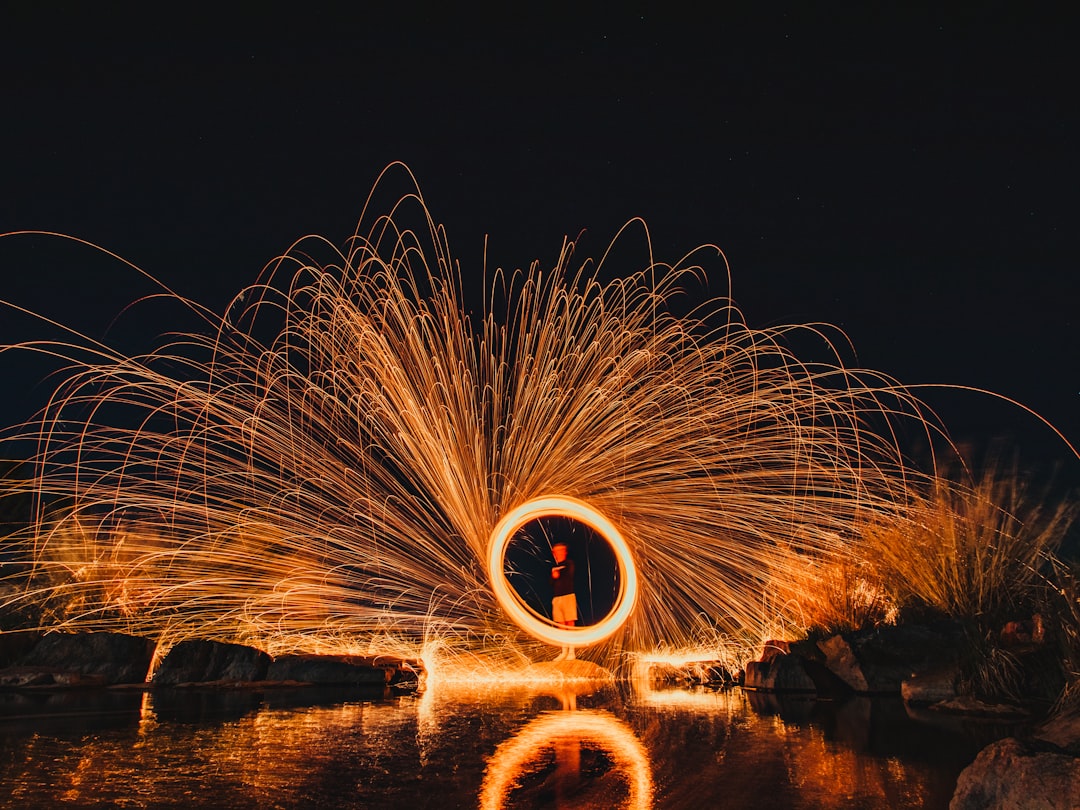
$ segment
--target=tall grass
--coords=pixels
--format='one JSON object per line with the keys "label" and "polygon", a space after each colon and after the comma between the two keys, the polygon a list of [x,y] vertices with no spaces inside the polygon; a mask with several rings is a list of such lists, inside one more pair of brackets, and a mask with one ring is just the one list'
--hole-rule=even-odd
{"label": "tall grass", "polygon": [[[772,582],[765,598],[776,615],[785,617],[787,629],[809,635],[859,629],[887,623],[944,619],[958,624],[966,640],[961,655],[960,691],[990,699],[1032,697],[1053,698],[1064,679],[1071,685],[1066,691],[1080,704],[1080,570],[1063,564],[1055,557],[1080,511],[1080,501],[1033,492],[1019,470],[992,465],[970,485],[944,474],[910,495],[890,516],[879,513],[864,522],[841,554],[788,565],[783,579]],[[999,633],[1007,621],[1032,618],[1036,612],[1049,620],[1048,644],[1030,660],[1000,644]]]}
{"label": "tall grass", "polygon": [[1073,708],[1080,707],[1080,566],[1075,562],[1070,564],[1055,559],[1044,595],[1044,600],[1041,606],[1047,617],[1049,630],[1061,656],[1061,665],[1067,683],[1059,704]]}
{"label": "tall grass", "polygon": [[839,632],[860,629],[896,621],[896,605],[883,587],[879,573],[871,563],[851,553],[844,553],[832,559],[813,559],[790,565],[782,578],[777,578],[771,583],[767,593],[767,613],[782,619],[782,625],[789,630],[781,636]]}
{"label": "tall grass", "polygon": [[[793,552],[793,562],[770,584],[766,597],[772,611],[803,632],[851,630],[907,619],[948,618],[985,633],[1012,619],[1029,618],[1042,604],[1055,555],[1080,509],[1076,500],[1032,496],[1022,474],[993,465],[972,485],[942,474],[920,490],[910,490],[907,503],[897,505],[892,514],[877,513],[859,526],[854,539],[831,557],[805,558]],[[1080,608],[1077,604],[1077,632],[1080,651]]]}
{"label": "tall grass", "polygon": [[860,557],[873,563],[885,591],[902,611],[927,611],[957,620],[968,625],[988,629],[1014,618],[1028,617],[1036,610],[1052,561],[1078,511],[1075,500],[1062,500],[1056,503],[1032,496],[1022,475],[1015,469],[1005,474],[993,466],[970,488],[944,477],[937,479],[927,494],[914,496],[904,515],[888,521],[869,521],[860,534]]}

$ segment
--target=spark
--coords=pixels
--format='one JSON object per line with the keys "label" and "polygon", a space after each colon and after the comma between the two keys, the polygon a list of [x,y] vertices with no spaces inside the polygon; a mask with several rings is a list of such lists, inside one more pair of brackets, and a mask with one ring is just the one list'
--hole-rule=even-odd
{"label": "spark", "polygon": [[[609,637],[625,624],[632,613],[637,601],[638,580],[631,550],[621,533],[608,519],[585,504],[572,498],[547,497],[524,503],[505,515],[492,532],[488,554],[488,573],[495,596],[503,610],[520,627],[535,637],[555,646],[572,645],[576,647],[597,643]],[[507,545],[518,529],[533,520],[552,515],[558,515],[578,520],[596,530],[614,549],[619,569],[619,590],[612,611],[596,624],[580,628],[563,628],[554,625],[517,598],[505,575],[505,552]]]}
{"label": "spark", "polygon": [[624,806],[631,808],[647,808],[652,806],[653,788],[651,765],[645,748],[630,729],[621,721],[608,713],[595,710],[549,712],[533,720],[508,740],[500,744],[488,762],[480,798],[480,806],[486,810],[504,807],[510,795],[530,766],[546,749],[554,748],[557,758],[564,747],[577,748],[583,744],[602,750],[610,756],[616,768],[624,773],[628,789]]}
{"label": "spark", "polygon": [[[376,216],[373,191],[345,251],[309,236],[275,259],[220,317],[162,287],[204,321],[206,328],[177,334],[143,355],[127,355],[88,340],[20,344],[21,349],[66,357],[72,368],[38,419],[5,434],[2,442],[36,442],[30,488],[39,497],[39,516],[26,550],[35,574],[6,604],[34,603],[50,629],[116,629],[157,638],[163,650],[189,636],[255,644],[273,654],[297,651],[406,652],[414,658],[435,649],[521,662],[549,655],[546,643],[565,644],[559,629],[528,616],[505,586],[497,528],[545,498],[583,505],[576,517],[596,527],[618,553],[622,593],[609,626],[575,631],[595,634],[589,657],[612,666],[630,653],[695,647],[706,636],[761,638],[798,614],[768,600],[772,586],[813,561],[840,554],[865,515],[895,515],[919,474],[905,458],[899,440],[904,422],[929,441],[942,431],[916,396],[886,376],[845,366],[843,334],[824,325],[751,329],[731,299],[722,295],[680,314],[684,293],[728,268],[719,248],[704,246],[671,265],[654,261],[649,247],[639,269],[610,267],[611,247],[598,262],[577,259],[568,240],[552,267],[492,273],[479,315],[468,315],[461,270],[416,188]],[[819,337],[827,359],[803,361],[786,346],[793,332]]]}

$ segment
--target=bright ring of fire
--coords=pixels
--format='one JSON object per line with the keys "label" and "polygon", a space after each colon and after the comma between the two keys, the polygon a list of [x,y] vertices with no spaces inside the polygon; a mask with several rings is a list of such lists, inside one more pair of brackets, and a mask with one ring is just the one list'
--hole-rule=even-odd
{"label": "bright ring of fire", "polygon": [[551,712],[534,719],[526,727],[498,746],[489,760],[481,792],[480,803],[481,810],[496,810],[503,808],[525,769],[545,748],[565,743],[575,746],[585,744],[605,750],[612,758],[616,767],[624,771],[629,789],[626,806],[640,810],[652,806],[653,783],[649,757],[643,745],[628,727],[614,717],[602,712],[584,710]]}
{"label": "bright ring of fire", "polygon": [[[629,547],[619,530],[603,515],[582,502],[569,497],[545,497],[528,501],[505,515],[493,530],[490,541],[488,564],[490,581],[500,606],[519,627],[534,637],[555,646],[585,646],[599,642],[616,632],[628,619],[636,605],[638,590],[638,576]],[[567,517],[585,524],[602,536],[615,553],[619,572],[619,589],[613,608],[603,620],[594,625],[578,628],[568,628],[553,625],[550,620],[527,607],[513,590],[505,574],[505,554],[508,544],[520,527],[535,519],[553,516]]]}

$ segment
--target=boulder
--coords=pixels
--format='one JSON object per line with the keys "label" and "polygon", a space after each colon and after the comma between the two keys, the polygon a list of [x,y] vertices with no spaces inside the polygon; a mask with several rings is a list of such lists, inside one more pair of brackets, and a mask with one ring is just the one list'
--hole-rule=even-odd
{"label": "boulder", "polygon": [[806,669],[807,660],[795,654],[779,653],[771,656],[768,660],[748,662],[745,670],[744,689],[776,692],[817,692],[817,686]]}
{"label": "boulder", "polygon": [[848,686],[826,668],[823,655],[814,640],[804,639],[796,641],[771,640],[764,643],[759,661],[748,663],[741,682],[744,688],[754,690],[802,693],[813,692],[820,696],[837,696],[849,692]]}
{"label": "boulder", "polygon": [[382,656],[377,657],[338,655],[310,655],[298,654],[281,656],[272,661],[267,671],[266,678],[271,681],[291,681],[321,685],[380,686],[414,679],[422,666],[417,662],[411,662],[400,659]]}
{"label": "boulder", "polygon": [[692,685],[717,684],[729,685],[734,684],[736,680],[735,676],[721,663],[713,661],[697,661],[678,664],[672,664],[661,662],[651,664],[648,671],[648,676],[651,683],[655,685]]}
{"label": "boulder", "polygon": [[901,684],[901,695],[906,702],[921,705],[928,705],[950,700],[957,696],[960,677],[960,668],[958,663],[952,662],[923,672],[918,672],[903,680]]}
{"label": "boulder", "polygon": [[840,633],[817,644],[825,658],[825,666],[856,692],[862,694],[900,694],[903,681],[916,674],[942,668],[958,662],[959,634],[951,628],[936,629],[919,625],[899,626],[883,626],[864,631]]}
{"label": "boulder", "polygon": [[[119,633],[94,632],[90,633],[50,633],[43,636],[33,648],[16,662],[18,668],[36,668],[42,671],[61,671],[87,676],[97,676],[104,685],[141,683],[145,682],[156,645],[152,640]],[[90,685],[86,683],[73,683],[70,685]]]}
{"label": "boulder", "polygon": [[1002,647],[1009,649],[1022,648],[1041,645],[1046,642],[1047,635],[1045,622],[1042,616],[1037,613],[1030,619],[1011,621],[1004,624],[999,634],[999,642]]}
{"label": "boulder", "polygon": [[106,684],[104,677],[99,674],[90,675],[51,667],[10,667],[0,671],[0,688],[18,689],[35,688],[64,688],[102,686]]}
{"label": "boulder", "polygon": [[758,660],[763,663],[767,663],[777,656],[789,654],[793,651],[791,649],[792,641],[784,640],[771,639],[763,643],[761,653]]}
{"label": "boulder", "polygon": [[1080,756],[1080,706],[1073,706],[1052,716],[1033,731],[1033,738],[1038,741],[1048,743],[1074,756]]}
{"label": "boulder", "polygon": [[0,632],[0,667],[12,666],[18,660],[24,656],[37,644],[41,637],[41,632],[30,630],[16,630]]}
{"label": "boulder", "polygon": [[1063,753],[1033,750],[1015,738],[1008,738],[992,744],[980,752],[973,763],[960,774],[949,810],[982,810],[986,808],[1080,808],[1080,760]]}
{"label": "boulder", "polygon": [[764,642],[758,661],[767,662],[780,655],[793,654],[809,660],[822,660],[822,655],[816,644],[812,641],[807,639],[795,640],[779,640],[774,639]]}
{"label": "boulder", "polygon": [[184,683],[238,683],[264,680],[271,661],[270,656],[258,649],[244,645],[200,639],[191,639],[180,642],[171,648],[152,679],[155,686],[173,686]]}

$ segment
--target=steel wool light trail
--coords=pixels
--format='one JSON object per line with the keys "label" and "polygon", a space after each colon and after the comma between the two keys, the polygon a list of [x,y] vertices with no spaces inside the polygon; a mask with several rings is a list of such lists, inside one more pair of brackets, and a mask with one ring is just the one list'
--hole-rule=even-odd
{"label": "steel wool light trail", "polygon": [[[866,514],[893,514],[919,475],[905,459],[895,430],[905,421],[926,438],[938,430],[917,398],[887,377],[846,368],[825,327],[750,328],[727,296],[680,314],[686,289],[700,288],[711,267],[728,278],[720,251],[703,247],[674,265],[659,264],[647,251],[638,270],[611,267],[612,257],[576,262],[574,244],[566,241],[553,267],[490,273],[478,315],[471,315],[462,273],[416,187],[379,216],[370,196],[356,233],[341,252],[312,237],[295,244],[220,316],[170,293],[205,323],[138,357],[89,342],[22,344],[21,349],[68,356],[75,365],[37,421],[8,434],[4,442],[34,440],[32,491],[40,498],[39,522],[27,548],[34,572],[6,602],[37,605],[48,628],[121,630],[155,636],[164,647],[191,636],[255,643],[271,652],[430,647],[521,658],[548,655],[545,644],[594,644],[589,655],[608,663],[628,652],[687,647],[723,635],[759,636],[778,622],[795,621],[797,606],[769,602],[771,586],[840,552]],[[566,514],[596,529],[617,554],[621,598],[599,625],[567,630],[524,608],[500,570],[513,532],[537,516]],[[786,345],[797,330],[820,339],[827,361],[801,361]]]}

